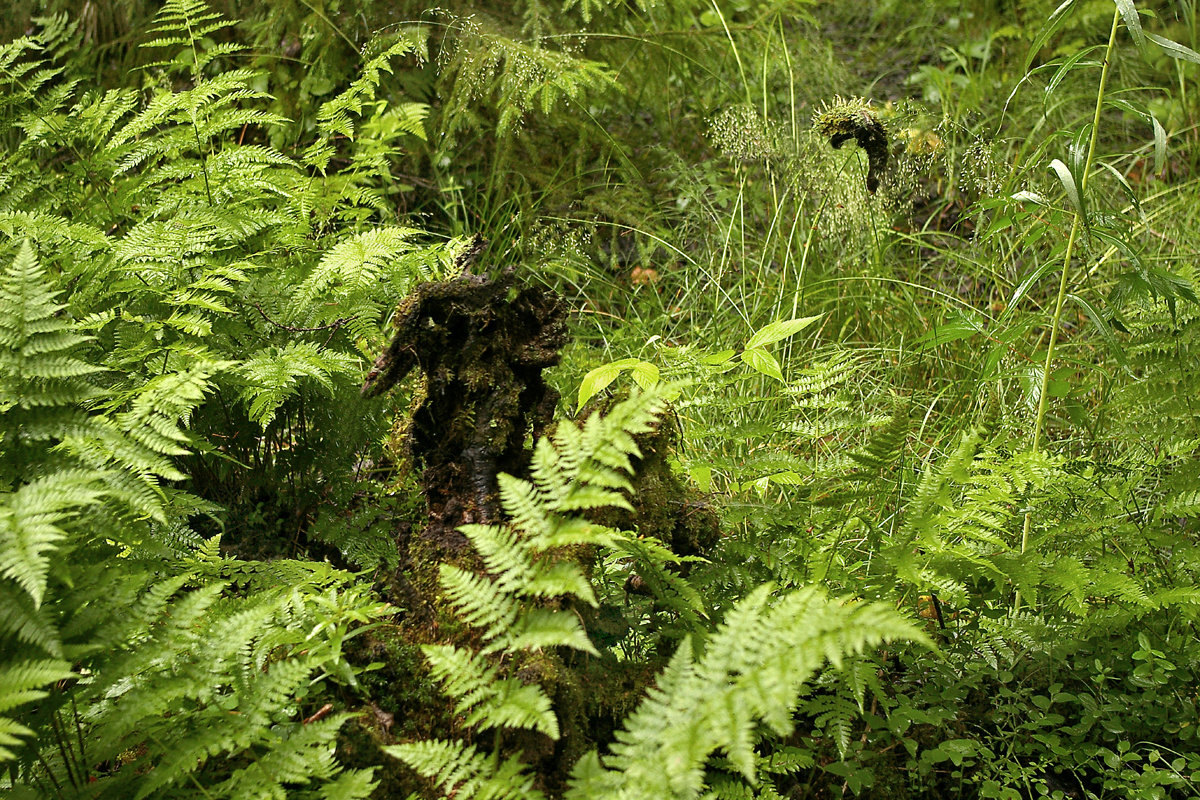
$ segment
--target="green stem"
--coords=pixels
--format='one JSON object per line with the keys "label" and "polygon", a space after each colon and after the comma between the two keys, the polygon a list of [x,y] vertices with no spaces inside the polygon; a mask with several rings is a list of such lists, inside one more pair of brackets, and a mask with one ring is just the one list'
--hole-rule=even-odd
{"label": "green stem", "polygon": [[[1080,208],[1076,209],[1066,247],[1048,345],[1041,380],[1032,447],[1033,452],[1040,449],[1043,429],[1048,403],[1048,390],[1054,355],[1059,335],[1062,312],[1066,296],[1070,264],[1083,220]],[[1087,156],[1079,180],[1080,203],[1083,202],[1097,143],[1101,112],[1121,15],[1119,7],[1115,7],[1108,45],[1105,52]],[[1022,555],[1028,549],[1031,526],[1032,512],[1027,510],[1024,517],[1021,545]],[[1014,611],[1019,609],[1021,604],[1020,592],[1017,591],[1014,602]]]}

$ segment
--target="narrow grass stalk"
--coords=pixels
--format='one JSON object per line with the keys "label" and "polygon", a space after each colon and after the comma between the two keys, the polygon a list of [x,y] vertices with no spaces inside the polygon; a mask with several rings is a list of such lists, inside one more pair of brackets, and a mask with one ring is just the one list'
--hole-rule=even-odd
{"label": "narrow grass stalk", "polygon": [[[1067,289],[1070,266],[1080,229],[1083,224],[1083,208],[1076,208],[1065,251],[1059,286],[1040,386],[1032,446],[1033,451],[1040,450],[1045,417],[1047,412],[1049,383]],[[1121,15],[1119,6],[1114,6],[1114,13],[1108,42],[1104,56],[1088,150],[1079,181],[1080,203],[1082,207],[1097,143],[1101,112]],[[1032,512],[1027,510],[1024,516],[1020,553],[1025,554],[1029,545],[1032,517]],[[1021,599],[1019,590],[1014,598],[1014,611],[1020,609]]]}

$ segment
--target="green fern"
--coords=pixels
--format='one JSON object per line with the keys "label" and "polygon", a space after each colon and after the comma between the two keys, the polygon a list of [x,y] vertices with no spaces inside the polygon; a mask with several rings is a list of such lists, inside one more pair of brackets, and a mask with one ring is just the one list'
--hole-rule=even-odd
{"label": "green fern", "polygon": [[[392,59],[402,55],[415,55],[418,61],[424,61],[423,45],[416,37],[416,30],[402,34],[392,43],[362,65],[359,76],[338,96],[322,104],[317,116],[317,122],[322,138],[315,147],[327,146],[329,140],[338,135],[351,139],[355,138],[354,118],[362,115],[364,105],[374,99],[384,73],[392,73]],[[408,124],[410,133],[417,133],[419,121],[428,108],[419,104],[410,104],[400,110],[411,120]],[[324,170],[327,160],[317,164],[310,155],[309,161]]]}
{"label": "green fern", "polygon": [[[278,586],[280,574],[265,566],[257,569],[275,585],[241,598],[222,582],[208,582],[192,571],[148,584],[123,613],[101,625],[93,635],[109,652],[74,698],[83,716],[72,723],[88,727],[86,755],[72,747],[53,753],[29,776],[46,780],[78,779],[80,771],[89,774],[89,791],[98,797],[149,797],[201,783],[212,797],[283,796],[321,796],[318,786],[333,784],[352,797],[365,797],[374,786],[368,771],[347,779],[332,757],[338,730],[350,715],[339,713],[308,721],[295,700],[325,673],[345,671],[340,644],[384,610],[341,573],[331,585],[319,564],[313,570],[290,573],[288,585]],[[312,786],[293,795],[284,787]],[[108,763],[114,766],[99,770],[90,765]],[[330,585],[342,590],[331,596]],[[204,555],[195,564],[203,569]]]}
{"label": "green fern", "polygon": [[[601,506],[627,507],[628,474],[637,451],[633,436],[649,428],[659,404],[638,395],[616,406],[606,417],[593,416],[580,428],[564,421],[554,436],[537,444],[530,482],[501,477],[502,506],[513,521],[512,527],[465,526],[463,530],[480,554],[487,575],[443,564],[443,584],[448,598],[467,623],[480,629],[483,646],[477,654],[450,646],[424,647],[436,675],[473,728],[527,728],[556,739],[559,730],[549,700],[539,687],[504,676],[487,658],[519,651],[563,646],[595,653],[573,613],[540,605],[540,599],[566,596],[596,605],[592,587],[574,563],[545,558],[554,548],[585,543],[620,547],[623,536],[597,529],[572,515]],[[781,736],[790,730],[800,688],[826,658],[838,665],[844,656],[879,641],[894,638],[923,639],[919,631],[882,607],[835,603],[808,589],[771,603],[772,587],[764,586],[728,614],[722,628],[707,640],[703,658],[692,659],[690,639],[682,644],[649,700],[630,719],[603,768],[595,753],[577,765],[570,797],[698,797],[704,786],[704,766],[710,753],[724,747],[737,768],[753,781],[753,729],[760,719]],[[424,742],[391,747],[386,750],[436,782],[443,793],[471,797],[513,791],[513,783],[502,789],[500,780],[520,781],[520,763],[455,742]]]}
{"label": "green fern", "polygon": [[[6,444],[7,459],[15,458],[23,447],[61,437],[84,426],[83,418],[74,407],[95,395],[96,391],[84,378],[103,370],[73,357],[70,352],[89,339],[75,331],[70,321],[57,315],[65,308],[55,302],[56,293],[28,242],[24,242],[13,262],[4,271],[0,287],[0,408],[3,413],[3,438]],[[9,463],[14,471],[1,476],[8,483],[20,474],[20,464]]]}
{"label": "green fern", "polygon": [[630,717],[608,756],[588,755],[576,766],[569,798],[700,797],[706,789],[705,766],[712,752],[723,749],[730,763],[750,782],[757,781],[755,748],[761,723],[780,736],[790,733],[800,690],[826,659],[837,666],[845,656],[882,641],[897,639],[925,642],[924,635],[885,606],[832,601],[814,589],[803,589],[773,600],[772,587],[766,584],[735,606],[701,653],[694,656],[690,639],[683,642],[648,697]]}
{"label": "green fern", "polygon": [[332,391],[334,376],[357,374],[357,362],[340,353],[323,351],[313,344],[303,342],[290,344],[282,348],[272,347],[253,354],[237,368],[247,382],[242,395],[249,408],[250,419],[265,428],[270,425],[279,407],[288,397],[297,394],[299,378],[307,378]]}
{"label": "green fern", "polygon": [[[629,478],[638,449],[634,437],[650,430],[664,405],[661,396],[650,394],[633,396],[603,416],[593,415],[581,428],[566,420],[560,423],[553,437],[540,440],[535,449],[530,482],[502,474],[499,478],[501,505],[512,524],[508,526],[467,525],[461,528],[480,556],[485,574],[449,564],[441,565],[441,580],[446,597],[465,623],[478,629],[482,645],[476,653],[450,644],[422,648],[445,692],[457,701],[457,708],[472,729],[519,729],[536,731],[552,739],[560,738],[559,724],[545,689],[511,674],[520,654],[564,648],[597,655],[571,602],[598,605],[593,587],[578,563],[564,554],[582,545],[606,545],[623,537],[577,516],[587,510],[611,506],[631,508],[625,494],[631,487]],[[526,796],[522,765],[517,757],[500,761],[500,753],[485,754],[460,742],[434,741],[392,746],[384,749],[436,783],[446,795],[455,797]]]}
{"label": "green fern", "polygon": [[600,63],[511,38],[489,28],[485,19],[475,17],[455,21],[456,37],[449,43],[453,49],[443,54],[442,71],[450,86],[446,96],[445,133],[450,138],[480,121],[479,98],[485,98],[495,109],[495,133],[502,138],[515,135],[528,114],[537,113],[547,117],[560,105],[582,103],[586,97],[612,91],[618,87],[612,70]]}
{"label": "green fern", "polygon": [[409,744],[386,746],[383,751],[402,760],[419,773],[431,779],[436,788],[443,796],[471,800],[478,798],[485,800],[540,800],[546,796],[534,787],[534,778],[526,773],[526,765],[516,756],[501,760],[498,755],[484,753],[475,747],[458,742],[438,740],[427,740]]}

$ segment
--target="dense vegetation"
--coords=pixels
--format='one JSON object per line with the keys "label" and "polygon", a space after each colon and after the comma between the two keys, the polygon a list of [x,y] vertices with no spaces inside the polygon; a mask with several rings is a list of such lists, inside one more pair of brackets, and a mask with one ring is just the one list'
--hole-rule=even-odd
{"label": "dense vegetation", "polygon": [[741,797],[1200,798],[1200,311],[1197,297],[1200,25],[1193,0],[818,3],[813,0],[454,0],[435,10],[404,0],[11,4],[0,62],[0,789],[16,798],[300,797],[605,798]]}

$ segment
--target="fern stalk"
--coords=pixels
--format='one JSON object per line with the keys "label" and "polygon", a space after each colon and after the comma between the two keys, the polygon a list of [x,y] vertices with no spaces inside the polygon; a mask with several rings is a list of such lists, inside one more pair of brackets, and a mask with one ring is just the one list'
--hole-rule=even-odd
{"label": "fern stalk", "polygon": [[[1088,150],[1079,181],[1079,204],[1076,208],[1065,251],[1059,286],[1040,386],[1032,447],[1035,452],[1040,448],[1044,423],[1048,402],[1048,390],[1053,360],[1060,329],[1061,317],[1067,291],[1069,269],[1084,214],[1083,203],[1096,148],[1101,113],[1118,29],[1121,18],[1120,5],[1114,5],[1114,13],[1108,42],[1104,56]],[[1027,552],[1031,527],[1032,511],[1025,511],[1021,543],[1021,554]],[[1014,611],[1020,609],[1021,599],[1019,590],[1014,598]]]}

